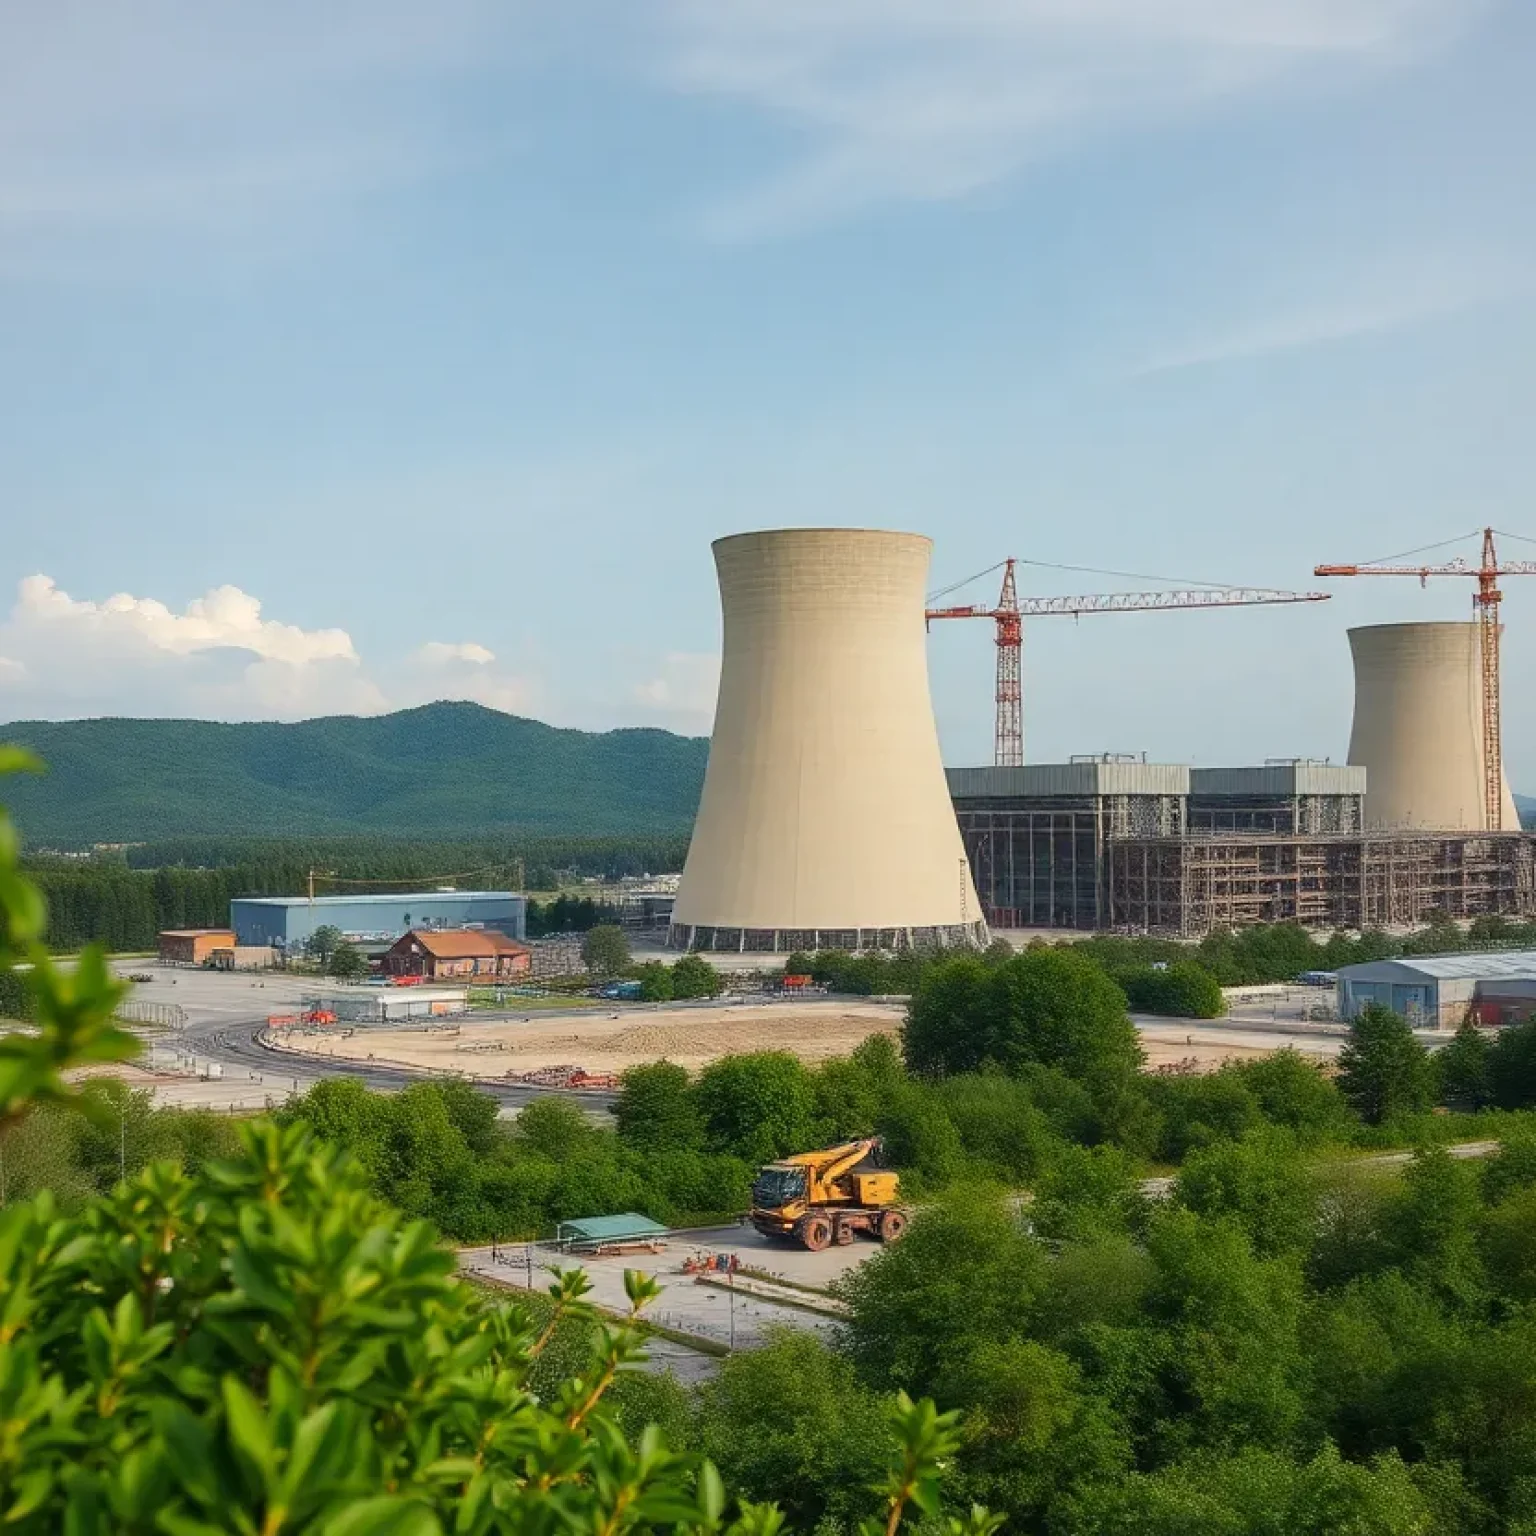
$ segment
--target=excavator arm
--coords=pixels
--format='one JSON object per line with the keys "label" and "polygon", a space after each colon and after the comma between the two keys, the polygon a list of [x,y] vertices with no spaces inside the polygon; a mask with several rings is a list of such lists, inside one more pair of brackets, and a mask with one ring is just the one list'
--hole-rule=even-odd
{"label": "excavator arm", "polygon": [[875,1138],[865,1138],[813,1153],[801,1154],[789,1161],[805,1161],[812,1180],[824,1186],[831,1185],[863,1161],[879,1144]]}

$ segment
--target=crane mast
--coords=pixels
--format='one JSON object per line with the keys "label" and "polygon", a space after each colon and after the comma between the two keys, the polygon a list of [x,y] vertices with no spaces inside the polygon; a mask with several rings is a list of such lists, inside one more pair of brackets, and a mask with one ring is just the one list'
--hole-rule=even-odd
{"label": "crane mast", "polygon": [[995,605],[966,605],[926,609],[925,620],[988,619],[995,624],[996,666],[995,765],[1016,767],[1023,764],[1022,646],[1024,617],[1071,616],[1106,613],[1217,608],[1329,600],[1329,594],[1291,592],[1261,588],[1190,589],[1018,599],[1016,588],[1014,557],[1005,560],[1000,598]]}

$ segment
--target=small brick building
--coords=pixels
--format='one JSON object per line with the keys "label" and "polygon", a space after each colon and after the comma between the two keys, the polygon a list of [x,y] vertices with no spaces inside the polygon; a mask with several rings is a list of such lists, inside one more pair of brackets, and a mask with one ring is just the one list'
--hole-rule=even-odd
{"label": "small brick building", "polygon": [[396,941],[382,956],[381,969],[386,976],[419,977],[427,980],[508,979],[531,973],[531,952],[529,947],[495,930],[412,930]]}
{"label": "small brick building", "polygon": [[232,947],[236,938],[230,929],[208,929],[204,930],[166,930],[158,934],[158,957],[161,963],[178,965],[199,966],[211,963],[214,950]]}

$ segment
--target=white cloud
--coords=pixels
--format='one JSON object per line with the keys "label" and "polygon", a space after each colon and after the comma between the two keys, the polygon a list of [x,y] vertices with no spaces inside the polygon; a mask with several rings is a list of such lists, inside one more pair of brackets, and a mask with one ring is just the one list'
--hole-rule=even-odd
{"label": "white cloud", "polygon": [[442,698],[469,699],[506,711],[525,712],[537,695],[529,681],[501,669],[493,652],[476,642],[427,642],[401,668],[385,670],[386,686],[365,666],[346,630],[309,629],[264,618],[259,599],[230,584],[216,588],[177,612],[161,601],[119,593],[99,602],[73,598],[48,577],[36,574],[20,581],[14,607],[0,626],[0,716],[167,715],[230,719],[293,719],[328,713],[374,713]]}
{"label": "white cloud", "polygon": [[707,734],[711,728],[718,690],[721,660],[717,653],[671,652],[663,658],[661,669],[656,675],[636,685],[632,691],[633,698],[646,714],[670,728],[690,734]]}
{"label": "white cloud", "polygon": [[295,665],[328,660],[358,661],[349,636],[340,629],[307,630],[261,618],[261,602],[233,585],[224,585],[189,603],[184,614],[174,614],[163,602],[118,593],[99,603],[74,600],[45,575],[32,575],[21,580],[12,622],[39,628],[59,624],[100,635],[140,637],[152,648],[183,655],[222,646],[236,646],[262,658]]}
{"label": "white cloud", "polygon": [[494,664],[495,654],[485,647],[474,642],[452,643],[432,641],[423,645],[416,654],[419,661],[429,667],[447,666],[457,662],[486,666]]}
{"label": "white cloud", "polygon": [[1529,291],[1532,279],[1525,268],[1464,253],[1453,256],[1439,271],[1378,271],[1368,278],[1346,275],[1340,284],[1346,296],[1332,299],[1278,300],[1262,305],[1262,319],[1239,321],[1156,354],[1129,370],[1132,377],[1210,366],[1292,352],[1365,337],[1390,334]]}
{"label": "white cloud", "polygon": [[711,226],[721,236],[747,237],[836,216],[880,201],[953,199],[998,182],[1038,158],[1092,133],[1300,83],[1335,80],[1398,64],[1454,35],[1487,9],[1487,0],[840,0],[670,0],[664,75],[677,88],[748,103],[801,129],[810,148],[798,164],[718,212]]}
{"label": "white cloud", "polygon": [[526,714],[537,705],[538,691],[529,679],[509,674],[497,667],[496,653],[476,642],[452,643],[429,641],[416,650],[401,681],[402,697],[409,702],[425,702],[441,698],[471,700],[509,713]]}

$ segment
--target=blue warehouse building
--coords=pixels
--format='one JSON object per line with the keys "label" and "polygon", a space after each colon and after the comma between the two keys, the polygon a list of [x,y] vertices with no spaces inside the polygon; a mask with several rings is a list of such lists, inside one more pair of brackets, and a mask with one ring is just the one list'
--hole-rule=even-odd
{"label": "blue warehouse building", "polygon": [[526,897],[508,892],[436,891],[381,895],[240,898],[230,901],[230,922],[238,946],[275,946],[283,950],[302,948],[312,933],[322,925],[332,925],[352,940],[392,941],[411,929],[440,929],[477,928],[495,929],[520,942],[526,937]]}

